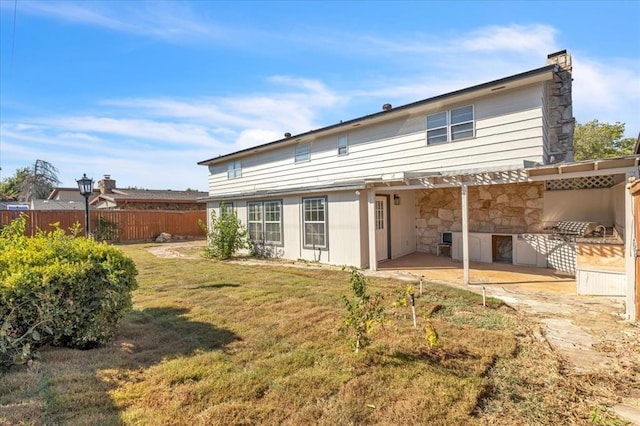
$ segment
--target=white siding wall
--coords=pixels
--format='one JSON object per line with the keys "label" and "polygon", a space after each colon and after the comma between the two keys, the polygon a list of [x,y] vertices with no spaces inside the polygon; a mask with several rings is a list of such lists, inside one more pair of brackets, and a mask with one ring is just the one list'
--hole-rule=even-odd
{"label": "white siding wall", "polygon": [[360,215],[360,244],[361,260],[360,260],[362,268],[369,267],[369,249],[368,226],[368,191],[362,190],[359,193],[359,201],[360,207],[359,211]]}
{"label": "white siding wall", "polygon": [[227,163],[210,166],[209,185],[211,196],[230,194],[249,193],[255,191],[319,186],[369,178],[378,179],[405,172],[421,172],[472,169],[485,167],[522,166],[524,161],[541,162],[543,158],[543,139],[542,84],[536,84],[522,88],[481,98],[474,103],[476,134],[475,138],[427,146],[425,132],[427,114],[471,104],[443,105],[438,109],[382,124],[352,128],[348,133],[349,142],[348,155],[337,156],[337,137],[340,133],[311,141],[311,161],[294,164],[294,147],[290,146],[241,158],[242,177],[235,179],[227,179]]}
{"label": "white siding wall", "polygon": [[[274,197],[255,200],[260,201],[277,199],[283,201],[283,246],[273,246],[273,250],[282,258],[294,260],[303,259],[310,261],[317,260],[324,263],[362,267],[361,244],[359,232],[361,228],[360,197],[355,191],[345,191],[326,194],[321,194],[317,196],[327,196],[328,218],[327,218],[329,250],[315,251],[303,248],[302,244],[302,198],[307,195],[296,195],[284,197]],[[247,221],[247,200],[233,200],[234,206],[241,221],[246,225]],[[219,203],[208,203],[208,216],[213,209],[219,215]]]}

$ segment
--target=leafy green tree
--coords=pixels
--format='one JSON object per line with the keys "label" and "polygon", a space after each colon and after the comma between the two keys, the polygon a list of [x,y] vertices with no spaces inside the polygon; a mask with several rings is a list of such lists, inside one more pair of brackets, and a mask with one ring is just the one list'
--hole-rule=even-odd
{"label": "leafy green tree", "polygon": [[211,229],[207,229],[207,225],[199,221],[200,226],[204,229],[208,237],[208,244],[205,250],[205,256],[209,258],[215,258],[223,260],[229,258],[238,251],[249,246],[246,227],[239,220],[235,211],[226,207],[223,202],[220,207],[220,215],[218,218],[214,210],[211,214]]}
{"label": "leafy green tree", "polygon": [[29,172],[29,168],[26,167],[16,170],[15,174],[4,179],[0,183],[0,201],[16,201],[19,199],[20,191],[20,187],[22,183],[25,179]]}
{"label": "leafy green tree", "polygon": [[578,161],[594,159],[601,159],[619,157],[633,154],[636,141],[634,138],[624,138],[625,124],[618,122],[614,124],[600,122],[596,119],[583,124],[577,123],[574,132],[574,159]]}

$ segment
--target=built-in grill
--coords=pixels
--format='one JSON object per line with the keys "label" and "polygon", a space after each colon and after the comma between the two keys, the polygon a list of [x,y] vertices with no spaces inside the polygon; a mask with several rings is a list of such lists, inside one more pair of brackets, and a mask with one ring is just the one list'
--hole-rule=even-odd
{"label": "built-in grill", "polygon": [[599,224],[595,222],[579,221],[561,221],[548,228],[554,236],[567,240],[572,240],[576,237],[583,237],[593,233]]}
{"label": "built-in grill", "polygon": [[594,222],[570,221],[560,221],[553,227],[554,231],[560,234],[580,236],[584,236],[594,231],[599,224]]}

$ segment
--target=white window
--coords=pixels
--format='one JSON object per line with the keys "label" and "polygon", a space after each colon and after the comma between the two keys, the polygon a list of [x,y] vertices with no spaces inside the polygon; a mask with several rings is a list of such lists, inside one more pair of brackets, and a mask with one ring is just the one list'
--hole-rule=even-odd
{"label": "white window", "polygon": [[385,202],[381,200],[376,200],[375,203],[375,226],[376,230],[383,230],[384,228],[384,224],[385,220],[384,215],[385,210],[384,207]]}
{"label": "white window", "polygon": [[310,161],[310,148],[309,144],[301,144],[295,147],[295,163]]}
{"label": "white window", "polygon": [[462,107],[464,108],[455,109],[450,111],[451,133],[451,140],[461,139],[473,137],[474,133],[474,113],[473,106]]}
{"label": "white window", "polygon": [[263,236],[263,224],[262,207],[262,203],[258,202],[251,202],[247,204],[248,210],[248,229],[249,239],[253,241],[261,241]]}
{"label": "white window", "polygon": [[283,244],[282,231],[282,200],[269,200],[271,201],[250,202],[247,204],[248,210],[248,216],[247,220],[249,237],[252,241],[256,241],[273,244]]}
{"label": "white window", "polygon": [[264,220],[265,242],[282,244],[282,206],[281,201],[264,201]]}
{"label": "white window", "polygon": [[227,173],[227,178],[229,179],[233,179],[238,178],[242,176],[241,162],[239,160],[229,163],[228,162]]}
{"label": "white window", "polygon": [[314,198],[303,198],[303,244],[305,248],[327,248],[327,204],[326,197],[318,197]]}
{"label": "white window", "polygon": [[220,214],[222,215],[223,210],[227,212],[225,213],[232,213],[235,211],[233,202],[222,202],[220,205]]}
{"label": "white window", "polygon": [[470,138],[474,136],[474,110],[472,105],[464,107],[441,112],[427,116],[427,144],[432,144],[461,139]]}
{"label": "white window", "polygon": [[447,118],[448,114],[447,111],[427,116],[427,143],[429,144],[447,141],[448,126],[448,122]]}
{"label": "white window", "polygon": [[338,155],[347,155],[348,153],[348,136],[346,135],[339,135],[337,139]]}

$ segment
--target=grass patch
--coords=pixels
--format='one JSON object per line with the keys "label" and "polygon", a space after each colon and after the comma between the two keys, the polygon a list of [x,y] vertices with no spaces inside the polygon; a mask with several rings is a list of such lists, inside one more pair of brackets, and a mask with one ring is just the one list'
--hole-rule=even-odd
{"label": "grass patch", "polygon": [[[150,254],[144,245],[128,245],[121,248],[134,259],[139,271],[139,288],[134,295],[134,310],[127,317],[113,345],[90,351],[53,348],[44,349],[41,360],[0,378],[0,424],[365,424],[504,424],[516,419],[525,424],[545,423],[543,419],[557,419],[564,410],[558,402],[562,396],[557,359],[546,363],[535,340],[523,341],[522,319],[495,299],[488,299],[488,308],[483,307],[480,295],[447,286],[425,283],[423,296],[415,300],[419,326],[414,330],[410,308],[391,308],[395,293],[407,283],[386,279],[373,278],[368,289],[382,292],[391,321],[374,336],[372,346],[355,355],[338,327],[345,310],[339,295],[349,293],[349,273],[324,267],[320,269],[234,264],[200,259],[158,258]],[[539,383],[533,395],[526,392],[533,369],[546,372],[543,380],[554,382],[547,390]],[[439,334],[439,346],[430,349],[423,329],[429,323]],[[588,419],[589,407],[579,407],[585,411],[580,419]],[[546,374],[548,368],[555,369],[557,376]],[[522,350],[523,342],[535,349]]]}

